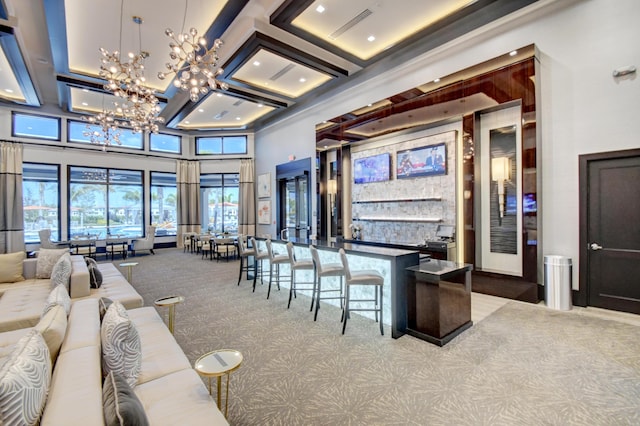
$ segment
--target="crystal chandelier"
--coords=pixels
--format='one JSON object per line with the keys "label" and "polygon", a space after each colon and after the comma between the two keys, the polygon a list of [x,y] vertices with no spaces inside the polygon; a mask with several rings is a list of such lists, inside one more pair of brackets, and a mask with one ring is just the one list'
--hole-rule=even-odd
{"label": "crystal chandelier", "polygon": [[120,128],[115,116],[115,112],[102,109],[103,111],[94,116],[87,117],[83,117],[83,121],[87,121],[86,128],[83,132],[84,136],[89,137],[90,142],[93,144],[101,145],[104,152],[107,147],[116,144],[121,145],[120,136]]}
{"label": "crystal chandelier", "polygon": [[188,93],[192,102],[197,102],[200,96],[218,88],[224,90],[228,89],[228,85],[216,78],[223,73],[223,69],[217,67],[218,57],[217,51],[223,44],[222,40],[216,39],[210,49],[206,48],[207,42],[203,36],[198,37],[198,33],[195,28],[191,28],[188,33],[182,33],[176,36],[171,29],[167,28],[164,33],[173,40],[169,44],[171,51],[169,55],[172,62],[165,63],[168,71],[158,73],[158,78],[163,81],[168,75],[175,74],[177,78],[173,82],[174,86]]}

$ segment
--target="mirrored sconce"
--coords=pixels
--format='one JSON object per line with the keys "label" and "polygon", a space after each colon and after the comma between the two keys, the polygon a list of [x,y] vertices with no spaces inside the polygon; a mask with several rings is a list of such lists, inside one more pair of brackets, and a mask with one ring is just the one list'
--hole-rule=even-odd
{"label": "mirrored sconce", "polygon": [[508,157],[496,157],[491,160],[491,168],[492,180],[497,182],[498,188],[498,197],[500,218],[504,218],[505,202],[505,188],[504,184],[505,180],[510,180],[510,161]]}
{"label": "mirrored sconce", "polygon": [[329,195],[331,214],[333,217],[335,214],[335,205],[337,190],[337,180],[335,179],[329,179],[328,182],[327,191]]}

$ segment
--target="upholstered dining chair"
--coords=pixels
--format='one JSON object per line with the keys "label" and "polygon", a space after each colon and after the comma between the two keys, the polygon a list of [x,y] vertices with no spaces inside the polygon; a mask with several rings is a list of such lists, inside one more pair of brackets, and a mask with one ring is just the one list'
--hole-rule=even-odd
{"label": "upholstered dining chair", "polygon": [[156,227],[152,225],[147,227],[146,232],[146,237],[141,239],[136,239],[132,240],[132,255],[136,256],[135,255],[136,251],[145,250],[149,250],[151,254],[155,254],[154,251],[155,231]]}
{"label": "upholstered dining chair", "polygon": [[256,271],[254,269],[249,263],[249,257],[255,256],[256,252],[255,247],[247,247],[245,239],[246,238],[243,234],[239,234],[237,239],[238,251],[240,260],[240,264],[238,280],[238,285],[239,287],[242,276],[243,271],[249,272],[252,269],[255,275]]}
{"label": "upholstered dining chair", "polygon": [[228,262],[230,256],[235,256],[237,253],[236,245],[233,238],[213,238],[214,248],[214,253],[218,261],[223,255]]}

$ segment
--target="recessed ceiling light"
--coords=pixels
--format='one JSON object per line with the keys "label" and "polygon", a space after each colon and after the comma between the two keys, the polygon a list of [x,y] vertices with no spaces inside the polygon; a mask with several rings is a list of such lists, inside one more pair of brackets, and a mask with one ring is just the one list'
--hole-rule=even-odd
{"label": "recessed ceiling light", "polygon": [[264,82],[264,85],[267,86],[269,85],[269,82]]}
{"label": "recessed ceiling light", "polygon": [[221,97],[224,96],[220,93],[217,93],[216,95],[217,97]]}
{"label": "recessed ceiling light", "polygon": [[204,109],[200,108],[199,110],[198,108],[198,112],[202,113],[203,111],[204,113]]}
{"label": "recessed ceiling light", "polygon": [[260,66],[260,62],[256,60],[256,61],[253,62],[253,65],[256,66]]}
{"label": "recessed ceiling light", "polygon": [[5,89],[5,92],[9,93],[13,93],[14,91],[11,89],[7,89],[9,88]]}
{"label": "recessed ceiling light", "polygon": [[241,120],[241,117],[237,116],[239,117],[236,117],[236,120],[239,120],[237,121]]}
{"label": "recessed ceiling light", "polygon": [[264,106],[263,105],[262,103],[258,103],[257,106],[258,107],[260,108]]}
{"label": "recessed ceiling light", "polygon": [[370,42],[371,42],[375,41],[375,36],[371,35],[366,39]]}
{"label": "recessed ceiling light", "polygon": [[518,53],[517,50],[513,50],[515,51],[511,51],[509,54],[510,56],[514,56]]}
{"label": "recessed ceiling light", "polygon": [[326,10],[325,9],[322,5],[318,5],[316,9],[316,10],[318,13],[322,13]]}
{"label": "recessed ceiling light", "polygon": [[298,80],[302,83],[306,82],[306,79],[303,77]]}
{"label": "recessed ceiling light", "polygon": [[438,83],[440,80],[441,79],[437,78],[433,80],[434,83]]}
{"label": "recessed ceiling light", "polygon": [[366,106],[370,107],[373,105],[370,103]]}
{"label": "recessed ceiling light", "polygon": [[84,106],[88,106],[88,103],[86,102],[82,102],[83,107]]}
{"label": "recessed ceiling light", "polygon": [[90,91],[87,89],[83,89],[81,90],[85,93],[88,93]]}
{"label": "recessed ceiling light", "polygon": [[190,124],[190,121],[186,120],[188,121],[184,121],[185,124]]}

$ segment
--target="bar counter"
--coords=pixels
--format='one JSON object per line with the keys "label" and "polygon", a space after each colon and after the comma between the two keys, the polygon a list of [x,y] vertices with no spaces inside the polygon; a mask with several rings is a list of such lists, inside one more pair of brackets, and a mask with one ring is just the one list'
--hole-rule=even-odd
{"label": "bar counter", "polygon": [[[317,248],[321,262],[340,263],[338,251],[342,247],[348,256],[349,266],[353,271],[367,269],[377,270],[384,275],[383,296],[383,323],[391,327],[391,334],[392,338],[398,338],[406,333],[407,325],[407,277],[406,268],[419,265],[419,252],[415,250],[410,250],[366,245],[349,242],[333,242],[290,238],[288,241],[272,239],[274,251],[281,253],[286,253],[285,245],[289,240],[293,243],[297,259],[310,259],[309,245],[313,245]],[[352,291],[352,297],[357,298],[362,298],[361,290],[367,296],[371,289],[355,287]],[[295,276],[302,281],[308,281],[312,280],[311,272],[299,271]],[[353,312],[369,318],[375,319],[373,312]],[[339,300],[327,300],[322,303],[330,303],[339,307]],[[282,265],[281,274],[289,274],[288,266]],[[337,280],[330,285],[338,286],[338,278],[325,278],[325,280]],[[264,244],[265,238],[255,238],[258,244]],[[322,309],[318,315],[323,315]]]}

